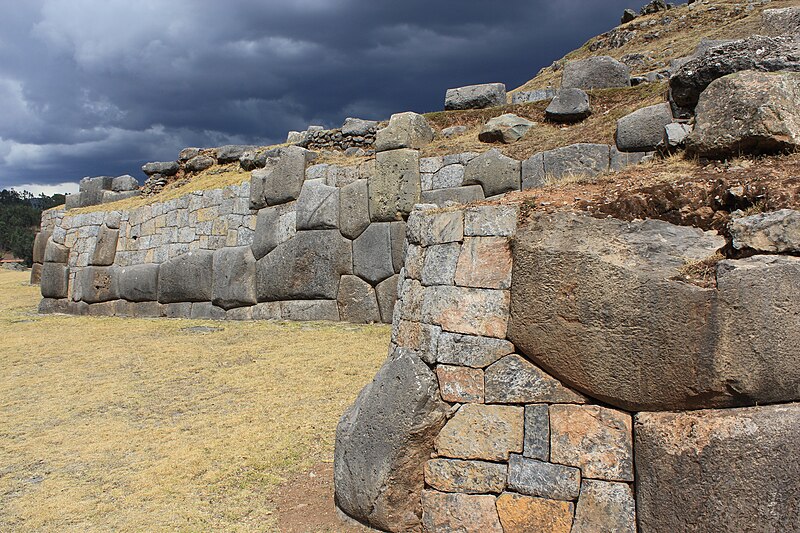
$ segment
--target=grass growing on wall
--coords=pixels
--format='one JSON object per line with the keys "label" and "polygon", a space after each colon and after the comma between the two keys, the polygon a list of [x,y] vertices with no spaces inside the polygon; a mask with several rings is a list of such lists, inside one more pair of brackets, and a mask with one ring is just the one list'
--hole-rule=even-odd
{"label": "grass growing on wall", "polygon": [[[365,383],[370,381],[387,354],[388,326],[255,322],[225,323],[189,320],[107,318],[35,315],[39,288],[27,285],[27,273],[0,271],[0,443],[0,530],[126,530],[145,531],[276,530],[270,497],[279,481],[316,463],[332,460],[334,429],[339,417]],[[186,329],[201,325],[222,330],[200,333]]]}

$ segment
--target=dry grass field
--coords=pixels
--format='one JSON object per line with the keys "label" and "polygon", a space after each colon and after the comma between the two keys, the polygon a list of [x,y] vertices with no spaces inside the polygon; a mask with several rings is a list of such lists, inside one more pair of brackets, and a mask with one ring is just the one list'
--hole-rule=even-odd
{"label": "dry grass field", "polygon": [[0,531],[283,531],[274,500],[282,482],[332,460],[334,431],[339,415],[373,376],[387,353],[389,327],[379,326],[253,322],[232,323],[37,315],[38,289],[27,284],[27,273],[0,271]]}

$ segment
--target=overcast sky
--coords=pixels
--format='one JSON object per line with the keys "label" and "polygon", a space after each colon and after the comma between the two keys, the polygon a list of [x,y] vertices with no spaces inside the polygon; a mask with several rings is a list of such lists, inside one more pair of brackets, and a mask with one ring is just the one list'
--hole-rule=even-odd
{"label": "overcast sky", "polygon": [[262,145],[285,141],[288,130],[304,130],[309,123],[338,128],[347,116],[380,119],[401,111],[427,112],[441,109],[446,88],[485,82],[504,82],[509,90],[532,78],[541,67],[617,24],[623,9],[641,3],[622,0],[452,0],[0,0],[0,188],[55,186],[49,193],[88,175],[117,175],[129,173],[142,180],[141,165],[150,160],[174,160],[182,147],[241,143]]}

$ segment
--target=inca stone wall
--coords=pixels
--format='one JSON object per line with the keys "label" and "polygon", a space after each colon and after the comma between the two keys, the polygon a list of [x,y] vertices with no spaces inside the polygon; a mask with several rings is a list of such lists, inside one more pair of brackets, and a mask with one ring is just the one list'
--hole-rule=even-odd
{"label": "inca stone wall", "polygon": [[523,221],[515,206],[490,204],[464,208],[420,207],[408,220],[408,242],[388,361],[338,424],[335,463],[336,503],[345,514],[377,529],[389,531],[556,531],[560,532],[789,531],[800,525],[800,487],[797,483],[800,435],[800,355],[795,348],[800,338],[800,258],[774,252],[795,248],[786,241],[800,240],[794,210],[736,219],[733,242],[756,255],[743,259],[718,261],[715,287],[702,287],[683,281],[682,268],[713,256],[726,242],[715,233],[653,220],[628,222],[567,212],[535,213]]}

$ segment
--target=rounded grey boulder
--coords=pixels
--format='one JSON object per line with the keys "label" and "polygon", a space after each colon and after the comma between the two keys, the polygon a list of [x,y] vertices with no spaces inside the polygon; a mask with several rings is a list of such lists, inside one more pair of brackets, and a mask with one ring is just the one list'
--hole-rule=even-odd
{"label": "rounded grey boulder", "polygon": [[578,122],[587,118],[591,115],[591,108],[588,94],[581,89],[575,88],[566,88],[560,90],[550,103],[545,112],[547,119],[554,122],[567,123]]}
{"label": "rounded grey boulder", "polygon": [[564,68],[562,76],[562,88],[577,88],[586,90],[607,88],[630,87],[630,71],[626,65],[609,56],[596,56],[581,60],[569,61]]}
{"label": "rounded grey boulder", "polygon": [[505,105],[507,102],[505,85],[501,83],[490,83],[486,84],[473,85],[456,88],[448,89],[446,93],[445,102],[445,110],[455,110],[480,109]]}
{"label": "rounded grey boulder", "polygon": [[623,152],[642,152],[653,151],[663,141],[665,126],[674,121],[669,103],[664,103],[643,108],[633,112],[617,121],[616,140],[616,147]]}

